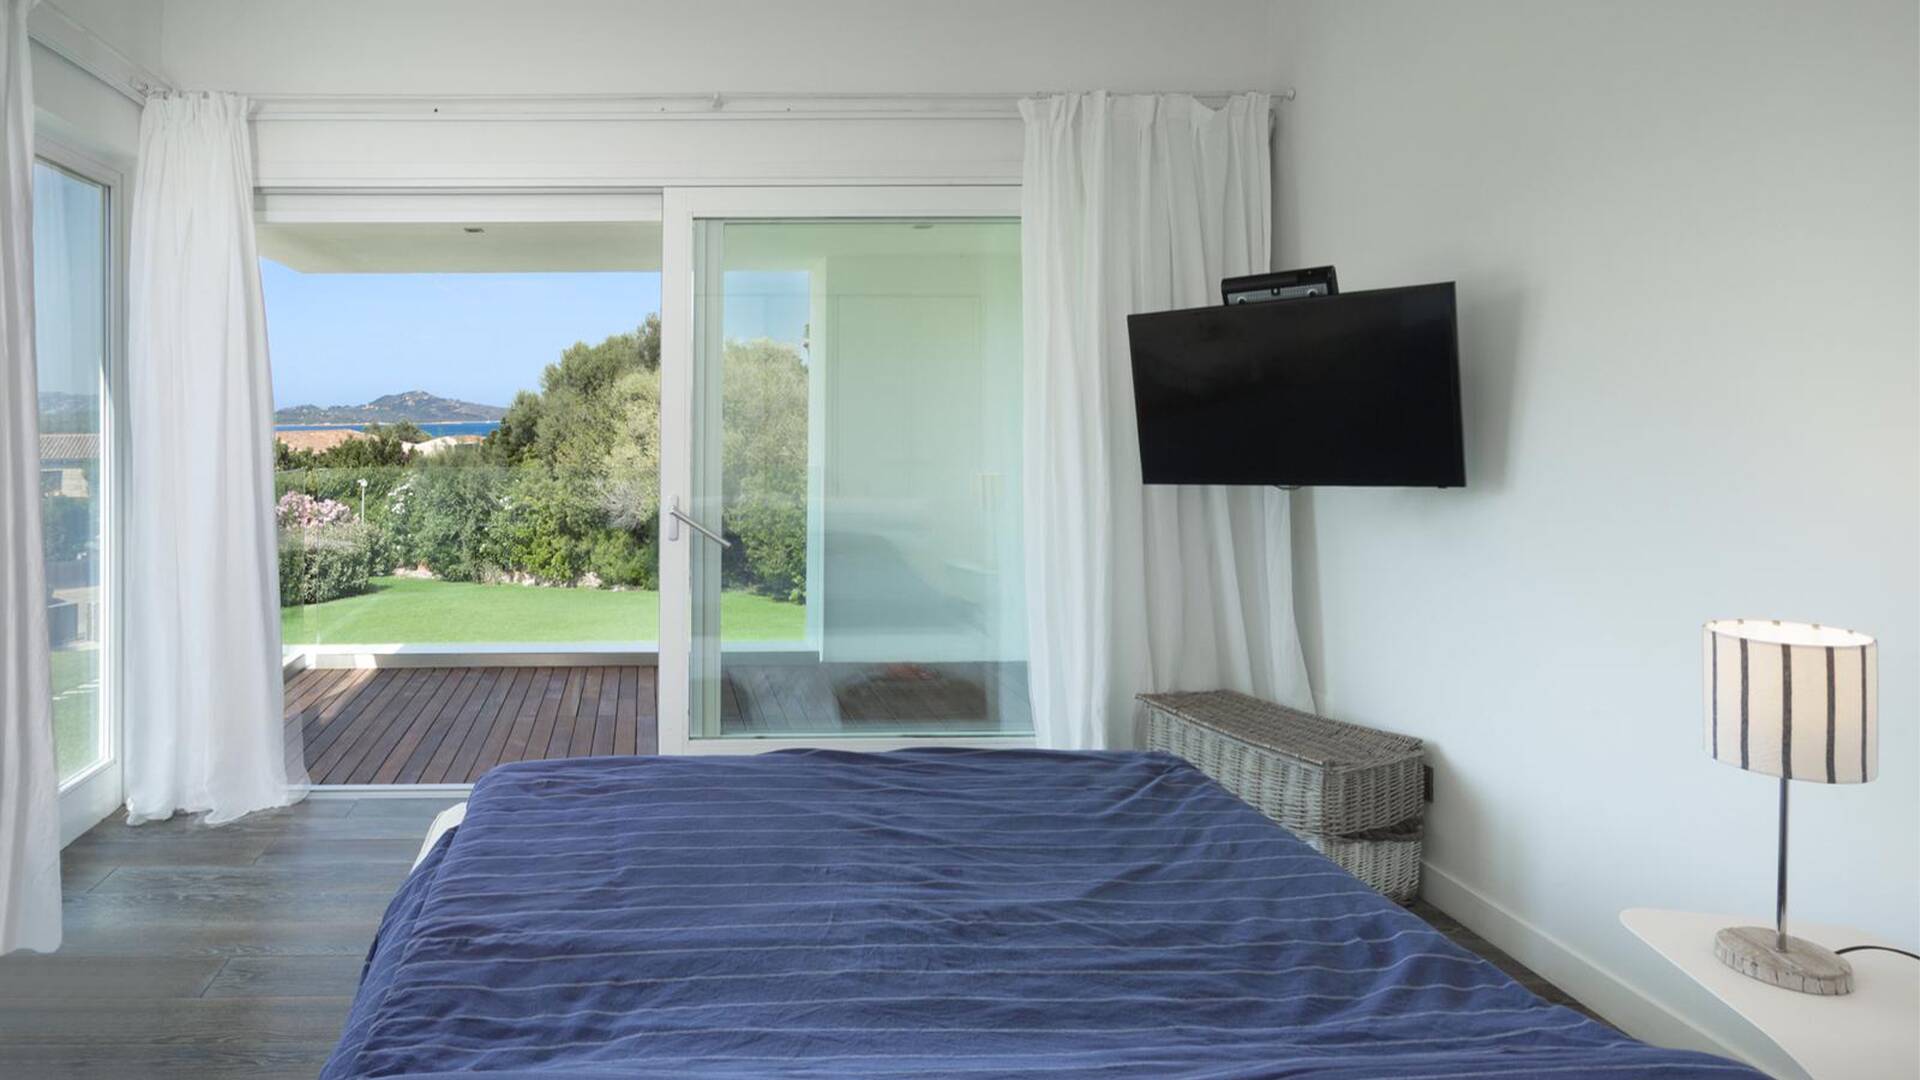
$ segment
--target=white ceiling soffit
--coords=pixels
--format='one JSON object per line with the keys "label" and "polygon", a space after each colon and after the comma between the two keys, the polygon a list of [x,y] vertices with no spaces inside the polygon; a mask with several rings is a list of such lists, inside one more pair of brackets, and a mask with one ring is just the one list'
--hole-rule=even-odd
{"label": "white ceiling soffit", "polygon": [[658,190],[532,191],[495,192],[375,191],[336,192],[271,189],[256,193],[256,213],[261,221],[272,223],[406,223],[439,222],[466,224],[612,221],[659,222],[662,215],[662,198]]}
{"label": "white ceiling soffit", "polygon": [[374,273],[590,271],[658,271],[660,264],[661,195],[648,191],[474,193],[363,192],[345,193],[265,191],[256,196],[260,254],[297,271],[316,273]]}
{"label": "white ceiling soffit", "polygon": [[257,229],[261,256],[303,273],[449,273],[659,271],[662,234],[658,222],[632,221],[501,222],[262,222]]}
{"label": "white ceiling soffit", "polygon": [[964,220],[841,220],[829,221],[781,220],[729,222],[723,235],[726,268],[733,270],[786,270],[813,267],[825,260],[851,259],[984,258],[1018,259],[1021,251],[1018,223],[1010,219]]}

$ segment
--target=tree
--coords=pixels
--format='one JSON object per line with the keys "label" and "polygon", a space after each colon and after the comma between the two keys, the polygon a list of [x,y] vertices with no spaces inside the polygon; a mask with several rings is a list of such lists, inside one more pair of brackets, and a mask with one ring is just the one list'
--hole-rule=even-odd
{"label": "tree", "polygon": [[659,511],[659,418],[660,405],[658,368],[631,370],[620,377],[611,391],[615,427],[605,460],[600,500],[613,527],[637,533],[651,530]]}
{"label": "tree", "polygon": [[536,391],[521,390],[517,393],[497,428],[487,435],[482,445],[482,457],[490,463],[504,465],[516,464],[527,457],[537,437],[540,421],[544,411],[541,395]]}
{"label": "tree", "polygon": [[766,339],[727,343],[723,383],[723,493],[727,527],[741,540],[745,566],[753,585],[770,595],[798,602],[805,596],[809,376],[798,352],[790,345]]}
{"label": "tree", "polygon": [[636,331],[614,335],[595,345],[575,343],[543,371],[539,393],[521,392],[489,442],[495,449],[493,460],[509,465],[537,459],[551,468],[581,471],[598,478],[621,418],[616,386],[623,377],[639,370],[658,374],[660,329],[657,315],[650,315]]}
{"label": "tree", "polygon": [[362,429],[365,433],[376,440],[391,441],[398,443],[416,443],[428,441],[431,437],[413,421],[401,420],[388,424],[371,423]]}

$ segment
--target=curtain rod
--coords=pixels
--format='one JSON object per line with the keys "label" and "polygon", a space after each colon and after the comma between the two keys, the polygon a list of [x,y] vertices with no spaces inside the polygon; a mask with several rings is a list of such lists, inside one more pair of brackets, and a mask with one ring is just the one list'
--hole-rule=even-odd
{"label": "curtain rod", "polygon": [[[806,119],[1002,119],[1017,114],[1021,100],[1056,95],[1066,91],[1036,91],[1031,93],[939,94],[726,92],[657,94],[336,94],[250,94],[256,118],[287,121],[308,120],[474,121],[491,120],[686,120],[799,118]],[[1185,94],[1210,105],[1223,102],[1238,91],[1140,91],[1136,93]],[[1274,101],[1294,101],[1293,87],[1268,92]]]}

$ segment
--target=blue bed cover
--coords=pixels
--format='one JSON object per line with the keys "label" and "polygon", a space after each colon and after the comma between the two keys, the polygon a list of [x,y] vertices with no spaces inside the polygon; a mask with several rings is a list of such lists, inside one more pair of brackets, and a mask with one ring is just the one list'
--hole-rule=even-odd
{"label": "blue bed cover", "polygon": [[1539,998],[1325,859],[1181,760],[1161,753],[927,749],[878,754],[810,750],[737,757],[580,759],[504,765],[476,784],[464,824],[441,841],[404,885],[384,919],[326,1080],[371,1077],[861,1077],[882,1075],[1092,1077],[1759,1077],[1750,1069],[1709,1055],[1653,1048]]}

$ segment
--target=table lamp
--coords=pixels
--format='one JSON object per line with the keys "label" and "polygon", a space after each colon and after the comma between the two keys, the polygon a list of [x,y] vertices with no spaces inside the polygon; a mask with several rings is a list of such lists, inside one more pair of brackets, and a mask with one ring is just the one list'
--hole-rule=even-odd
{"label": "table lamp", "polygon": [[1718,931],[1714,953],[1724,963],[1750,977],[1801,993],[1843,995],[1853,991],[1852,965],[1832,951],[1786,933],[1789,782],[1866,783],[1877,775],[1877,649],[1869,635],[1820,625],[1764,620],[1733,619],[1710,621],[1704,627],[1706,741],[1710,755],[1719,762],[1780,779],[1778,883],[1775,928],[1733,927]]}

